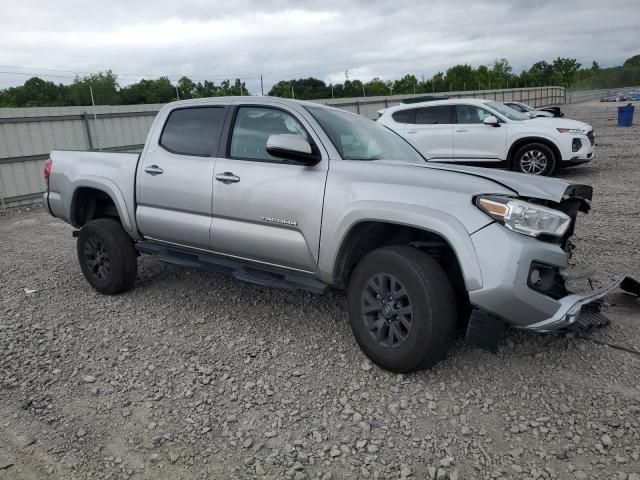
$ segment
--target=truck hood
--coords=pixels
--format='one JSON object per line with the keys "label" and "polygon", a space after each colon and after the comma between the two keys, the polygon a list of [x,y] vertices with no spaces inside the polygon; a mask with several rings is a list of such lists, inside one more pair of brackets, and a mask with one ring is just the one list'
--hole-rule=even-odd
{"label": "truck hood", "polygon": [[531,175],[501,170],[459,165],[429,163],[423,166],[427,168],[458,172],[462,174],[470,175],[490,180],[513,191],[518,197],[551,201],[558,203],[568,198],[579,198],[588,204],[592,197],[592,187],[587,185],[575,183],[559,179]]}

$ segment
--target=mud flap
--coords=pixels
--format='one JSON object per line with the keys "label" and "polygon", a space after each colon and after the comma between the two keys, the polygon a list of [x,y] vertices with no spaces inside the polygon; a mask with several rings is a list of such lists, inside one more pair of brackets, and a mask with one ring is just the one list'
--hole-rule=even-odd
{"label": "mud flap", "polygon": [[473,310],[470,317],[466,335],[466,340],[473,346],[489,351],[493,353],[497,353],[499,344],[504,334],[506,327],[505,322],[485,312],[478,310]]}
{"label": "mud flap", "polygon": [[620,287],[623,291],[634,294],[637,296],[640,296],[640,282],[630,277],[626,277],[621,281]]}

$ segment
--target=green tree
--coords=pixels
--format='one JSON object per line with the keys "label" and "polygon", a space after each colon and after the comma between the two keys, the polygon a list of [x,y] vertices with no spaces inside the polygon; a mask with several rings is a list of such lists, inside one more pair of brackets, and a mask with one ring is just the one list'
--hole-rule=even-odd
{"label": "green tree", "polygon": [[32,77],[25,82],[22,86],[13,87],[3,90],[0,96],[0,106],[5,107],[21,107],[44,106],[63,106],[68,104],[67,97],[66,87],[61,84],[56,85],[55,83],[41,79],[38,77]]}
{"label": "green tree", "polygon": [[385,82],[379,78],[375,77],[364,85],[366,94],[368,96],[382,96],[390,94],[390,86]]}
{"label": "green tree", "polygon": [[508,61],[504,58],[500,58],[495,60],[489,71],[490,79],[491,77],[492,88],[505,88],[508,82],[513,81],[513,70],[511,66]]}
{"label": "green tree", "polygon": [[180,99],[189,99],[197,97],[197,91],[196,84],[192,80],[185,76],[182,76],[178,81],[177,86],[179,93]]}
{"label": "green tree", "polygon": [[413,74],[408,74],[400,79],[393,82],[393,94],[410,94],[417,93],[418,80]]}
{"label": "green tree", "polygon": [[636,55],[629,58],[623,63],[623,67],[626,68],[640,68],[640,55]]}
{"label": "green tree", "polygon": [[549,85],[554,83],[554,67],[546,61],[542,60],[533,64],[527,73],[527,77],[523,79],[528,85],[534,84]]}
{"label": "green tree", "polygon": [[562,86],[569,86],[573,84],[581,65],[576,59],[558,57],[557,59],[553,61],[553,70],[556,83],[558,83]]}
{"label": "green tree", "polygon": [[136,83],[127,86],[122,89],[120,93],[121,99],[123,104],[142,104],[165,103],[176,100],[176,93],[175,88],[171,83],[167,77],[161,77],[154,80],[149,80],[143,79]]}
{"label": "green tree", "polygon": [[448,85],[448,89],[455,90],[461,90],[472,89],[477,82],[476,80],[475,71],[470,65],[466,64],[462,65],[457,65],[448,69],[444,78],[445,85]]}
{"label": "green tree", "polygon": [[269,96],[274,96],[292,98],[292,86],[294,97],[298,99],[308,99],[331,98],[331,88],[326,85],[324,81],[311,77],[304,79],[298,79],[284,80],[277,83],[272,87],[268,93]]}
{"label": "green tree", "polygon": [[73,82],[68,88],[68,95],[72,105],[92,105],[91,92],[93,90],[93,97],[96,105],[115,105],[119,103],[118,86],[117,76],[111,70],[103,71],[83,77],[76,76]]}

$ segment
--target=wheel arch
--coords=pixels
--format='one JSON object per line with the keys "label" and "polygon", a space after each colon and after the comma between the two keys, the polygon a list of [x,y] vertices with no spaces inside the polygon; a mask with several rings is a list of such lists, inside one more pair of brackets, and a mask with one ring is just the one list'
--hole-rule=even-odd
{"label": "wheel arch", "polygon": [[554,169],[558,167],[562,160],[562,155],[558,147],[555,142],[547,138],[538,136],[525,136],[514,141],[509,150],[507,156],[507,160],[509,169],[514,169],[514,158],[517,151],[525,145],[533,143],[540,143],[550,148],[554,155]]}
{"label": "wheel arch", "polygon": [[79,183],[74,186],[69,212],[70,224],[78,229],[88,221],[98,218],[113,218],[120,222],[125,230],[129,233],[133,232],[133,225],[129,216],[125,200],[123,195],[115,184],[111,185],[112,181],[101,178],[99,182],[88,180]]}
{"label": "wheel arch", "polygon": [[476,279],[469,277],[469,264],[463,269],[463,262],[449,240],[440,233],[413,226],[384,221],[363,220],[352,225],[342,241],[336,257],[333,274],[336,285],[341,288],[348,286],[351,275],[360,261],[370,252],[383,247],[404,245],[411,246],[431,256],[443,269],[450,281],[460,308],[460,323],[466,322],[470,311],[469,294],[469,285],[474,286]]}

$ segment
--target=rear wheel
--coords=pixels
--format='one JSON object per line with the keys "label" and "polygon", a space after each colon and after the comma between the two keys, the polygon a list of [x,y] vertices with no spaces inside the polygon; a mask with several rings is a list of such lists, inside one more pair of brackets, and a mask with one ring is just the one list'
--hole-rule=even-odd
{"label": "rear wheel", "polygon": [[445,357],[455,332],[457,322],[455,296],[447,275],[434,259],[417,249],[409,246],[383,247],[366,255],[357,266],[350,280],[348,295],[350,321],[352,330],[360,347],[371,360],[383,368],[395,372],[406,372],[430,367]]}
{"label": "rear wheel", "polygon": [[539,143],[531,143],[520,148],[516,153],[514,159],[514,169],[519,172],[534,175],[546,176],[551,175],[555,168],[556,164],[555,156],[552,150],[546,145]]}
{"label": "rear wheel", "polygon": [[83,226],[79,233],[77,243],[77,255],[83,274],[94,289],[103,294],[116,294],[132,288],[137,274],[137,255],[132,241],[119,222],[111,219],[97,219],[89,222]]}

